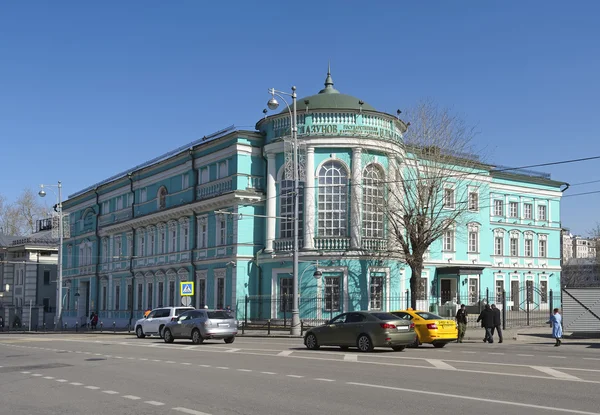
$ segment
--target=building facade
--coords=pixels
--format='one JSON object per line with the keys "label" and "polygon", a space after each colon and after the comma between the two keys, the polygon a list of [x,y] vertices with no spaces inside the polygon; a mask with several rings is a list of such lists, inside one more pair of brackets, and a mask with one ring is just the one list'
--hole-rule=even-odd
{"label": "building facade", "polygon": [[36,232],[27,237],[13,237],[3,235],[0,239],[2,258],[0,266],[0,286],[2,290],[0,301],[0,313],[3,317],[6,326],[13,328],[36,329],[53,328],[54,326],[57,292],[58,239],[52,235],[52,220],[37,220]]}
{"label": "building facade", "polygon": [[[254,132],[230,128],[208,136],[69,196],[63,207],[69,213],[71,230],[63,250],[64,275],[67,292],[64,321],[84,323],[92,310],[106,323],[124,327],[150,308],[180,304],[179,282],[195,281],[194,306],[230,307],[253,319],[287,320],[291,311],[293,227],[294,196],[290,157],[290,118],[287,107],[281,113],[260,119]],[[508,307],[519,308],[525,300],[547,307],[549,292],[560,288],[561,227],[560,216],[561,183],[532,172],[504,171],[486,165],[471,173],[477,178],[469,184],[469,222],[458,223],[429,248],[418,293],[409,293],[410,271],[398,251],[391,248],[394,242],[386,219],[377,206],[384,191],[410,167],[411,156],[402,139],[408,125],[396,117],[377,110],[357,98],[338,92],[329,73],[324,88],[317,94],[298,100],[298,135],[300,144],[300,258],[299,281],[301,319],[318,320],[338,312],[359,309],[389,310],[405,307],[407,295],[417,295],[419,308],[438,310],[447,304],[497,302],[506,291]],[[450,180],[444,198],[453,197],[452,187],[461,185]],[[312,278],[318,268],[321,278]]]}

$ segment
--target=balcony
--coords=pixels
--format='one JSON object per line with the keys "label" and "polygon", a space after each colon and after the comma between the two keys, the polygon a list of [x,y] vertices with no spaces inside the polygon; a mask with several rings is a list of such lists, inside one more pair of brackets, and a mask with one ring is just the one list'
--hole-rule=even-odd
{"label": "balcony", "polygon": [[[291,238],[287,238],[283,239],[278,239],[274,241],[274,245],[273,246],[275,251],[292,251],[293,249],[293,239]],[[303,243],[303,239],[299,237],[299,248],[302,248],[304,244]]]}
{"label": "balcony", "polygon": [[326,237],[322,238],[315,238],[314,240],[315,250],[332,251],[344,251],[350,249],[350,238],[344,237]]}
{"label": "balcony", "polygon": [[373,238],[362,238],[361,243],[361,249],[367,251],[386,251],[388,243],[387,239]]}
{"label": "balcony", "polygon": [[228,178],[221,179],[211,182],[199,185],[197,189],[197,196],[198,200],[202,200],[212,198],[220,195],[226,193],[233,191],[233,177],[226,177]]}

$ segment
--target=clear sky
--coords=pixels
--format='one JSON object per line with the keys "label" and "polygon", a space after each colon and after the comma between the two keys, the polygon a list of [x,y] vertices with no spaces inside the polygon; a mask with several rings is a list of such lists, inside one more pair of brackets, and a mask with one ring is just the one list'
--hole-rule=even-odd
{"label": "clear sky", "polygon": [[[232,124],[242,128],[252,128],[266,106],[268,87],[286,89],[296,84],[299,96],[312,95],[322,87],[329,59],[337,90],[359,97],[379,110],[392,113],[428,97],[464,116],[469,123],[478,125],[478,140],[487,161],[503,165],[520,166],[600,155],[598,127],[600,56],[600,1],[525,1],[493,2],[471,1],[258,1],[122,1],[98,2],[66,1],[3,1],[0,5],[0,193],[12,201],[24,189],[62,180],[65,196],[170,150]],[[600,194],[565,198],[562,203],[562,225],[584,235],[599,219]],[[600,160],[542,168],[556,179],[576,184],[600,179]],[[564,195],[600,190],[600,183],[573,186]]]}

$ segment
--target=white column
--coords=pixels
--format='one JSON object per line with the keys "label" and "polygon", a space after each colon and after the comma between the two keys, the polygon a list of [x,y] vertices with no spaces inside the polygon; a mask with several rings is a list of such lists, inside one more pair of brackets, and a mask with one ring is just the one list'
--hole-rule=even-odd
{"label": "white column", "polygon": [[351,241],[351,249],[359,249],[361,245],[361,222],[362,200],[362,188],[362,148],[353,148],[352,159],[351,204],[351,226],[350,231]]}
{"label": "white column", "polygon": [[268,170],[267,175],[267,208],[266,213],[267,217],[266,222],[266,237],[265,252],[273,252],[273,245],[275,237],[276,221],[276,187],[275,183],[276,179],[276,169],[275,154],[269,153],[267,157]]}
{"label": "white column", "polygon": [[307,147],[306,152],[306,164],[305,168],[306,174],[304,193],[304,249],[308,249],[310,250],[314,249],[315,227],[315,176],[314,153],[314,147]]}
{"label": "white column", "polygon": [[[397,183],[398,177],[398,168],[395,155],[392,153],[388,153],[388,173],[384,178],[388,183],[389,194],[388,197],[388,204],[387,208],[391,211],[396,211],[400,207],[396,199],[401,196],[399,184]],[[391,227],[387,219],[387,230],[388,250],[392,250],[396,245],[396,238],[394,234],[391,230]]]}

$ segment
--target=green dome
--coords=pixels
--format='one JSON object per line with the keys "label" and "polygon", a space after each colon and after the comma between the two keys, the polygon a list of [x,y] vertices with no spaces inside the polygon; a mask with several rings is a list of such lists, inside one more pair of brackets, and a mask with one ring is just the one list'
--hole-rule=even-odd
{"label": "green dome", "polygon": [[[372,106],[355,97],[341,93],[333,87],[334,84],[331,76],[330,69],[328,69],[327,77],[325,83],[325,88],[321,90],[318,94],[298,99],[297,102],[297,111],[304,111],[308,107],[309,110],[333,109],[336,110],[357,110],[361,109],[371,111],[377,111]],[[287,107],[283,112],[287,112]]]}

